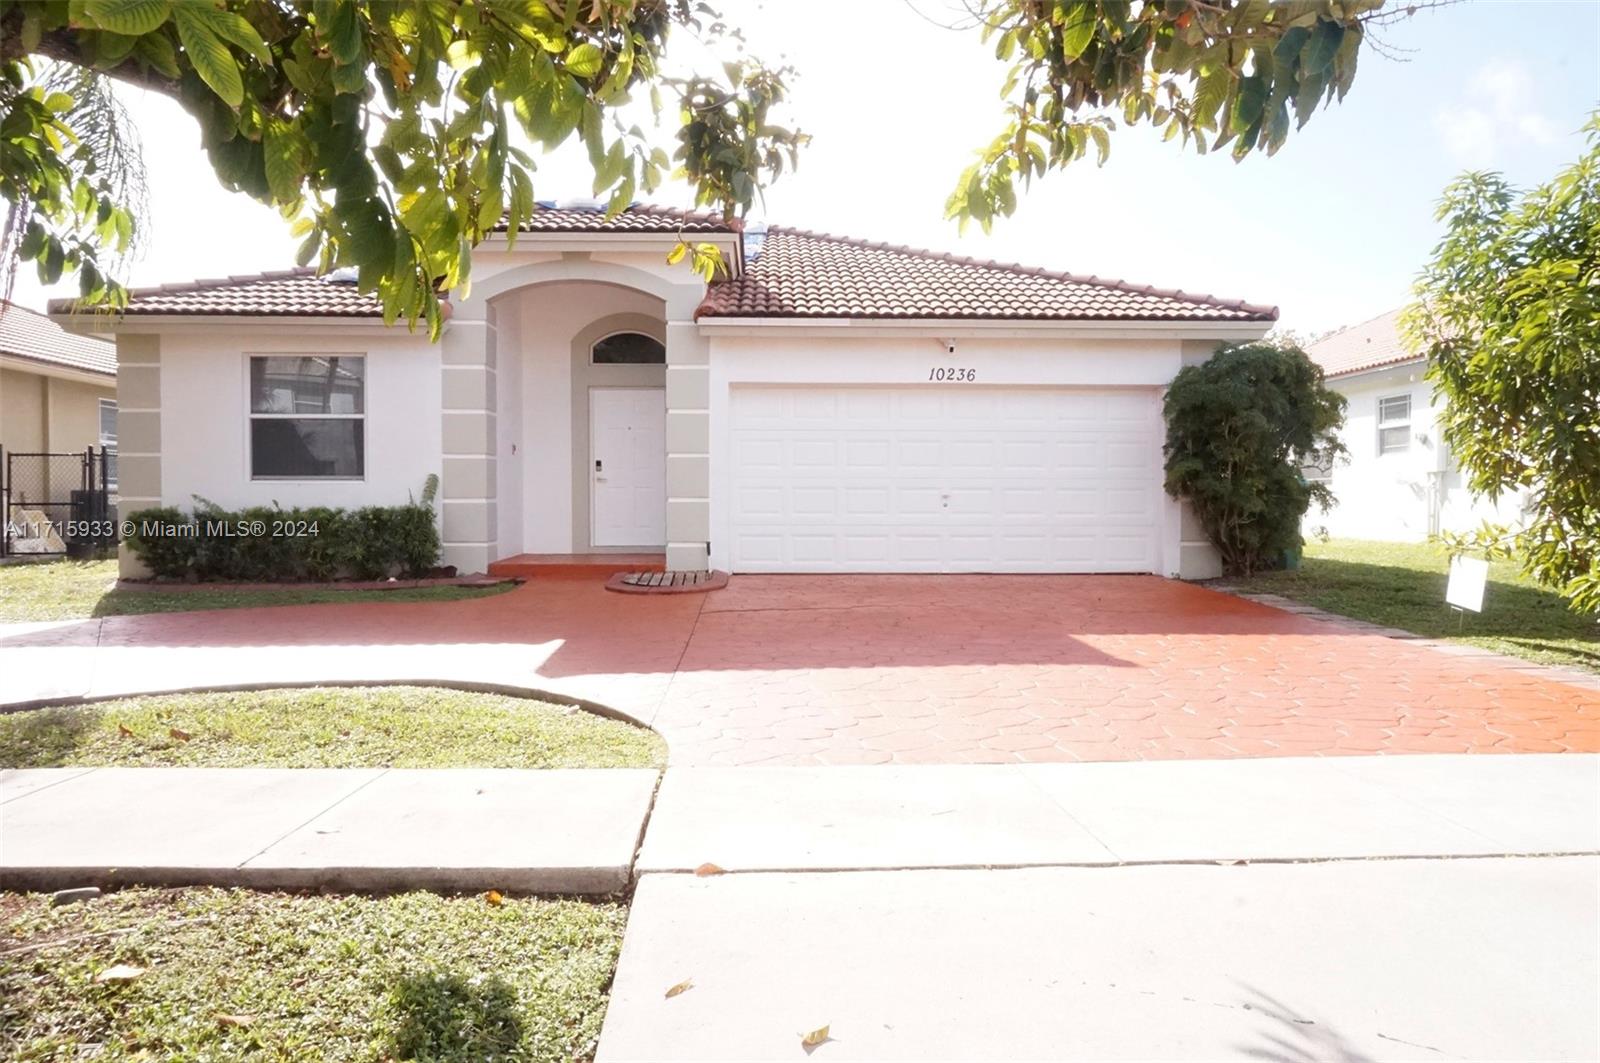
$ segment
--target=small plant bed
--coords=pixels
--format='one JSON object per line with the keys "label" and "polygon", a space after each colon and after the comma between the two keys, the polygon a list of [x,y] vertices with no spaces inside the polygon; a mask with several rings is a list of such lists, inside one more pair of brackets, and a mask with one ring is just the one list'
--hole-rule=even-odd
{"label": "small plant bed", "polygon": [[175,890],[127,889],[80,904],[52,908],[46,894],[0,894],[0,1057],[10,1060],[147,1059],[360,1060],[565,1060],[593,1057],[627,914],[623,904],[528,898],[443,897],[419,892],[382,897],[308,896],[198,888]]}
{"label": "small plant bed", "polygon": [[503,581],[487,585],[451,582],[399,581],[395,584],[245,585],[184,584],[151,582],[133,588],[118,586],[116,561],[59,561],[0,566],[0,623],[67,620],[180,611],[364,601],[404,602],[451,601],[491,596],[509,590],[513,584]]}
{"label": "small plant bed", "polygon": [[0,714],[0,768],[127,766],[346,768],[367,767],[424,768],[451,767],[544,768],[657,767],[665,762],[665,744],[652,731],[580,709],[531,699],[439,688],[397,686],[196,693],[152,696]]}
{"label": "small plant bed", "polygon": [[1482,614],[1458,613],[1444,603],[1449,561],[1442,550],[1432,545],[1351,540],[1307,543],[1299,569],[1261,573],[1250,579],[1233,581],[1240,589],[1276,594],[1345,616],[1430,637],[1469,644],[1544,664],[1577,667],[1600,673],[1600,626],[1595,617],[1573,613],[1559,595],[1523,576],[1516,562],[1492,563]]}

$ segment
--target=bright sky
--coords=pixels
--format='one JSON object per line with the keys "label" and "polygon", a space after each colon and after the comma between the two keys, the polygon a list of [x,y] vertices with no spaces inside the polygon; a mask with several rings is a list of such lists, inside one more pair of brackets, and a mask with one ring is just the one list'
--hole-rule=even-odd
{"label": "bright sky", "polygon": [[[1585,117],[1600,104],[1600,3],[1476,0],[1428,12],[1384,31],[1382,41],[1399,62],[1364,48],[1356,85],[1343,104],[1317,114],[1274,158],[1197,157],[1145,130],[1119,130],[1106,167],[1081,162],[1036,184],[1015,215],[986,236],[974,227],[963,237],[943,217],[943,203],[956,176],[998,128],[1001,66],[973,32],[942,29],[960,14],[955,0],[723,0],[730,20],[744,27],[753,53],[798,68],[788,120],[814,136],[799,167],[767,192],[765,221],[1276,304],[1286,327],[1310,333],[1359,322],[1401,304],[1437,236],[1432,209],[1444,184],[1465,168],[1498,169],[1521,185],[1543,181],[1579,154]],[[130,281],[147,285],[292,266],[294,245],[277,213],[219,187],[200,148],[196,126],[172,101],[130,90],[126,95],[143,135],[152,189],[153,229]],[[541,200],[587,195],[589,182],[581,152],[565,152],[542,161],[535,192]],[[24,269],[14,297],[37,309],[51,296],[76,293],[68,284],[48,292]],[[685,191],[668,187],[653,198],[669,205],[688,205]]]}

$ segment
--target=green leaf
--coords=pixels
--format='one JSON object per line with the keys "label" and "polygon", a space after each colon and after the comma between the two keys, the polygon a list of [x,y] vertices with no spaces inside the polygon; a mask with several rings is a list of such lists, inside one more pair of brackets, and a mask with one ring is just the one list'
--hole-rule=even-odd
{"label": "green leaf", "polygon": [[1253,74],[1241,80],[1230,117],[1230,126],[1233,133],[1242,134],[1259,125],[1263,109],[1267,96],[1267,88],[1264,78],[1259,74]]}
{"label": "green leaf", "polygon": [[[1108,132],[1102,125],[1092,124],[1087,129],[1095,144],[1097,151],[1097,165],[1104,165],[1109,156],[1110,148],[1110,140]],[[1005,212],[1010,215],[1011,210]]]}
{"label": "green leaf", "polygon": [[303,160],[305,144],[299,131],[279,121],[272,121],[267,126],[263,137],[265,177],[274,198],[281,202],[291,202],[299,198],[305,171]]}
{"label": "green leaf", "polygon": [[1300,55],[1302,73],[1321,74],[1328,70],[1341,46],[1345,30],[1339,22],[1327,19],[1318,21]]}
{"label": "green leaf", "polygon": [[185,3],[174,9],[173,14],[180,41],[199,76],[216,95],[231,107],[237,109],[243,102],[243,83],[239,67],[225,43],[213,32],[209,21],[200,6]]}
{"label": "green leaf", "polygon": [[1094,38],[1099,19],[1098,5],[1091,3],[1077,3],[1069,6],[1062,30],[1062,48],[1067,61],[1077,60],[1086,50]]}
{"label": "green leaf", "polygon": [[167,21],[171,13],[171,0],[83,0],[83,14],[99,28],[127,36],[139,36],[153,32]]}
{"label": "green leaf", "polygon": [[148,65],[167,77],[176,80],[181,76],[174,46],[168,34],[152,33],[139,38],[135,46],[135,54]]}
{"label": "green leaf", "polygon": [[590,78],[599,72],[603,62],[604,54],[601,49],[589,42],[584,42],[571,50],[566,57],[565,66],[568,72],[580,78]]}
{"label": "green leaf", "polygon": [[211,8],[207,18],[216,35],[249,53],[265,65],[272,65],[273,57],[265,42],[251,24],[237,13]]}

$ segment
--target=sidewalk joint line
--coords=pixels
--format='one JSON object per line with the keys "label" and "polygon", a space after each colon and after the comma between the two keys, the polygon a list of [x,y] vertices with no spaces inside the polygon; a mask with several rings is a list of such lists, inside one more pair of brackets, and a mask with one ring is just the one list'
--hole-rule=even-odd
{"label": "sidewalk joint line", "polygon": [[59,769],[66,771],[75,771],[76,773],[62,777],[26,792],[7,799],[0,805],[8,805],[26,799],[44,791],[75,780],[100,770],[100,765],[75,769]]}
{"label": "sidewalk joint line", "polygon": [[303,822],[293,827],[238,864],[235,870],[241,870],[292,835],[302,830],[393,770],[386,767],[380,769],[368,779],[339,797],[330,804],[315,813]]}
{"label": "sidewalk joint line", "polygon": [[[1112,861],[1049,861],[1034,863],[982,863],[920,864],[885,866],[787,867],[725,868],[714,877],[784,874],[789,875],[818,874],[894,873],[932,871],[997,871],[1059,868],[1063,869],[1110,870],[1125,868],[1183,866],[1246,867],[1250,866],[1346,863],[1372,863],[1396,861],[1454,861],[1520,859],[1567,859],[1600,857],[1600,850],[1575,851],[1467,853],[1431,853],[1307,857],[1141,859]],[[695,868],[645,869],[635,879],[640,883],[646,875],[696,876]]]}
{"label": "sidewalk joint line", "polygon": [[1033,777],[1033,773],[1026,770],[1027,765],[1014,764],[1010,766],[1014,773],[1021,775],[1027,783],[1040,793],[1048,802],[1056,807],[1087,836],[1091,838],[1112,857],[1121,860],[1120,855],[1076,816],[1054,795],[1047,790]]}

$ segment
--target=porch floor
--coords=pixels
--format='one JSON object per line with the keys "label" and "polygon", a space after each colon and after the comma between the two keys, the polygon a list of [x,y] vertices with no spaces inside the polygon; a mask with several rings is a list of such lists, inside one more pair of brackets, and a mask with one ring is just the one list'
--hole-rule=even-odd
{"label": "porch floor", "polygon": [[534,579],[609,578],[617,573],[663,571],[665,567],[665,554],[590,553],[580,554],[541,554],[523,553],[492,562],[489,567],[489,576]]}

